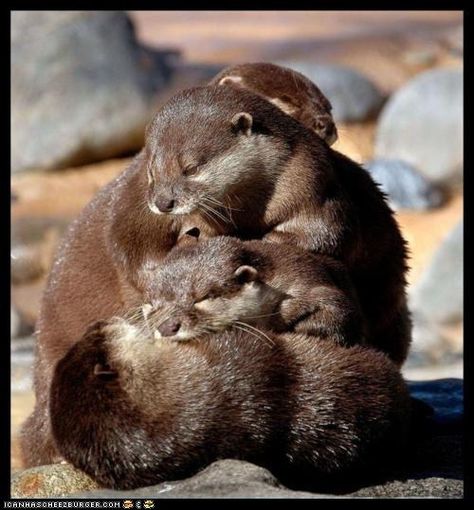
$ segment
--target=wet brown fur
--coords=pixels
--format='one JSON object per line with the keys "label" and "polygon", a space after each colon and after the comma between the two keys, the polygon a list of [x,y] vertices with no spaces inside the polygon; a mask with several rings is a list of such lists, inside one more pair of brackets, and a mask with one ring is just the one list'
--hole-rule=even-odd
{"label": "wet brown fur", "polygon": [[[232,321],[231,316],[255,327],[280,332],[296,332],[338,342],[342,345],[351,345],[364,342],[364,321],[360,311],[357,298],[349,277],[342,263],[328,256],[312,253],[291,245],[269,243],[257,240],[244,241],[224,235],[173,248],[163,261],[155,276],[155,282],[149,299],[154,309],[148,316],[148,322],[158,328],[163,322],[176,321],[194,337],[199,334],[233,327],[236,323]],[[236,274],[239,268],[254,269],[257,273],[252,275],[252,281],[242,280],[241,274]],[[258,289],[254,299],[246,297],[249,284]],[[199,305],[207,302],[208,308],[199,310]],[[241,305],[248,301],[248,307]]]}
{"label": "wet brown fur", "polygon": [[211,80],[210,84],[241,87],[259,95],[272,102],[286,113],[294,118],[316,133],[331,146],[337,139],[337,130],[331,113],[332,107],[329,101],[313,82],[300,73],[284,67],[269,63],[245,63],[226,68]]}
{"label": "wet brown fur", "polygon": [[[194,210],[211,198],[222,203],[221,214],[228,215],[227,232],[243,239],[262,239],[266,241],[293,244],[301,248],[333,257],[344,263],[355,286],[362,310],[368,324],[367,342],[387,354],[399,365],[405,360],[411,339],[411,322],[406,303],[406,244],[384,195],[365,170],[347,157],[331,149],[319,137],[267,101],[245,90],[219,86],[189,89],[176,96],[158,113],[148,130],[149,150],[153,180],[150,193],[174,199],[177,209]],[[182,169],[190,166],[196,170],[190,177]]]}
{"label": "wet brown fur", "polygon": [[[405,359],[410,339],[410,325],[405,296],[405,246],[397,225],[382,195],[366,171],[349,159],[330,149],[321,138],[259,96],[235,87],[211,86],[189,90],[175,96],[159,111],[147,130],[146,146],[125,172],[101,191],[69,229],[54,263],[43,298],[37,328],[37,348],[35,370],[36,407],[22,429],[21,448],[25,466],[49,463],[56,458],[49,431],[48,392],[54,365],[91,322],[120,313],[141,301],[147,285],[163,257],[177,240],[185,225],[198,226],[210,235],[228,233],[245,239],[260,238],[270,241],[292,243],[302,248],[337,258],[345,263],[356,288],[363,313],[368,320],[367,340],[400,364]],[[190,210],[184,215],[154,215],[146,205],[163,196],[173,195]],[[195,184],[183,176],[183,169],[210,165],[213,185]],[[220,176],[223,182],[222,206],[212,206],[220,215],[197,208],[218,188]],[[211,163],[224,154],[229,155],[233,170]],[[230,174],[235,178],[230,186],[224,182]],[[237,145],[245,148],[244,154],[235,150]],[[194,200],[199,206],[190,209]]]}
{"label": "wet brown fur", "polygon": [[404,443],[410,418],[409,395],[397,368],[381,353],[362,347],[343,348],[332,342],[309,340],[303,334],[271,335],[274,343],[270,346],[242,332],[227,332],[214,335],[205,342],[159,342],[110,331],[104,322],[89,329],[82,340],[74,345],[57,366],[52,384],[51,417],[55,442],[63,457],[106,487],[129,489],[187,477],[217,459],[228,458],[244,459],[267,467],[277,473],[289,471],[310,474],[313,479],[343,475],[346,479],[359,470],[380,469],[380,465],[388,465]]}
{"label": "wet brown fur", "polygon": [[[56,255],[42,299],[36,334],[37,338],[34,383],[36,399],[35,409],[22,427],[20,441],[23,463],[25,467],[50,463],[59,459],[51,440],[47,403],[53,367],[75,341],[81,336],[88,325],[100,319],[105,319],[141,304],[150,278],[160,261],[176,242],[183,230],[188,230],[187,219],[153,214],[147,206],[146,197],[147,180],[144,154],[142,151],[122,174],[101,190],[69,228]],[[209,235],[220,232],[195,215],[188,218]]]}

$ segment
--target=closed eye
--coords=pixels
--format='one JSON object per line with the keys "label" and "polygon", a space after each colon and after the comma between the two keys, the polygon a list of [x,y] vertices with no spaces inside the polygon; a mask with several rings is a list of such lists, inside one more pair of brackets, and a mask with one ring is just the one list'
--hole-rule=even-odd
{"label": "closed eye", "polygon": [[200,168],[200,166],[196,165],[192,165],[194,166],[189,166],[184,168],[183,171],[183,175],[186,176],[190,176],[194,175],[199,172]]}
{"label": "closed eye", "polygon": [[195,301],[195,304],[198,304],[211,299],[213,298],[213,296],[210,292],[203,297],[198,300]]}

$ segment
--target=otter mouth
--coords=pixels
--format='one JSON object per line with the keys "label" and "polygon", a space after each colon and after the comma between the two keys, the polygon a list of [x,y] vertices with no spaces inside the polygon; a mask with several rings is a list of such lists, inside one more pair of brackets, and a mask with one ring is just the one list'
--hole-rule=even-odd
{"label": "otter mouth", "polygon": [[194,334],[186,331],[180,332],[174,335],[163,335],[156,327],[153,331],[153,338],[156,340],[163,340],[173,342],[182,342],[189,341],[200,337],[198,334]]}
{"label": "otter mouth", "polygon": [[199,336],[195,331],[189,330],[182,326],[181,322],[172,316],[164,319],[165,320],[159,318],[167,315],[166,310],[159,312],[149,303],[142,305],[142,311],[143,321],[150,336],[155,340],[184,341],[191,340]]}
{"label": "otter mouth", "polygon": [[167,216],[181,216],[190,214],[198,209],[198,205],[189,205],[177,206],[170,210],[163,210],[165,211],[160,210],[156,204],[148,200],[147,204],[149,209],[153,214]]}

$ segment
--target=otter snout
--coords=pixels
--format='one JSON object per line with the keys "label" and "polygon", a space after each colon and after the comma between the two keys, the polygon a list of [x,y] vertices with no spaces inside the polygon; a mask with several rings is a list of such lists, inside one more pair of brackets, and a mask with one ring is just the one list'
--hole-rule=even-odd
{"label": "otter snout", "polygon": [[317,118],[313,125],[313,128],[316,133],[326,141],[329,146],[330,146],[337,141],[338,137],[337,129],[332,120],[330,116],[326,116]]}
{"label": "otter snout", "polygon": [[181,327],[181,322],[178,320],[174,318],[170,318],[165,321],[157,328],[161,335],[161,336],[166,337],[174,336],[180,329]]}
{"label": "otter snout", "polygon": [[163,213],[168,213],[172,211],[174,209],[175,205],[175,201],[172,197],[164,195],[158,195],[155,199],[155,204],[158,210]]}

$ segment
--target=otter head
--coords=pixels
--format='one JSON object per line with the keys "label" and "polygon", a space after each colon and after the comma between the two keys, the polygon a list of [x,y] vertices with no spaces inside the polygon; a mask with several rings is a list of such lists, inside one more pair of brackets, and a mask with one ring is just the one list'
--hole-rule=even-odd
{"label": "otter head", "polygon": [[[150,418],[161,407],[158,389],[161,385],[162,370],[160,364],[162,350],[156,348],[156,342],[151,338],[145,338],[141,330],[122,319],[115,318],[93,324],[56,365],[50,393],[51,425],[55,444],[64,458],[106,487],[119,488],[136,488],[142,483],[153,484],[159,475],[152,468],[160,465],[158,455],[151,447],[154,443],[147,428]],[[169,350],[172,346],[167,342],[163,348]],[[147,384],[151,378],[156,384]]]}
{"label": "otter head", "polygon": [[266,321],[274,319],[284,295],[264,282],[262,277],[265,262],[259,255],[247,250],[243,242],[235,238],[219,236],[199,242],[190,243],[173,249],[156,275],[152,299],[142,308],[146,323],[157,339],[165,338],[171,340],[187,340],[205,336],[213,332],[223,330],[234,326],[244,328],[248,325],[264,326]]}
{"label": "otter head", "polygon": [[99,321],[91,325],[85,332],[80,340],[74,345],[63,359],[58,364],[56,368],[56,379],[60,378],[62,373],[71,370],[71,366],[75,366],[74,375],[75,384],[68,385],[73,392],[75,388],[85,387],[90,389],[99,388],[107,384],[119,384],[120,380],[127,380],[130,367],[129,362],[123,363],[124,358],[135,359],[132,351],[143,344],[142,334],[138,328],[125,320],[120,318],[114,318],[107,321]]}
{"label": "otter head", "polygon": [[147,128],[145,149],[148,184],[148,206],[153,213],[180,215],[199,211],[204,215],[213,215],[213,210],[230,207],[235,199],[239,203],[238,195],[252,184],[266,190],[265,177],[268,172],[275,172],[278,168],[278,145],[284,146],[284,142],[276,140],[253,112],[261,99],[252,95],[243,98],[219,87],[203,87],[189,90],[175,96],[160,110]]}
{"label": "otter head", "polygon": [[332,105],[322,92],[314,83],[301,73],[285,67],[268,63],[246,63],[226,68],[213,79],[211,83],[250,90],[262,96],[290,116],[294,118],[313,131],[331,146],[338,138],[337,130],[331,113]]}

